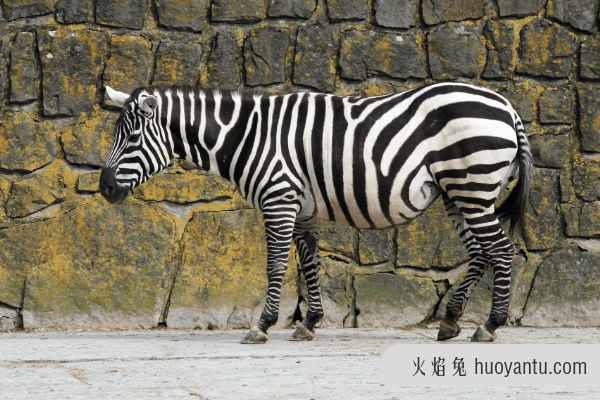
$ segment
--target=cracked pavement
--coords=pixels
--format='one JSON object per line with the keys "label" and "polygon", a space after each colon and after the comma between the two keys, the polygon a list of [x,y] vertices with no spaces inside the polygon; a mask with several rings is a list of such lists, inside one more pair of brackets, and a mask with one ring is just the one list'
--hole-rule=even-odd
{"label": "cracked pavement", "polygon": [[[140,399],[157,398],[180,399],[397,399],[401,398],[420,399],[442,398],[457,399],[505,398],[534,400],[539,399],[599,399],[600,386],[434,386],[420,387],[382,385],[380,381],[379,358],[381,344],[411,344],[436,343],[437,328],[433,326],[408,329],[318,329],[316,338],[310,342],[289,342],[292,329],[270,331],[270,341],[263,345],[243,345],[239,343],[247,331],[238,330],[218,331],[187,331],[159,330],[84,332],[71,331],[63,332],[17,332],[0,334],[0,398],[39,399],[105,399],[109,398]],[[500,328],[497,344],[510,343],[597,343],[600,328],[519,328]],[[468,343],[475,329],[475,325],[466,325],[459,337],[447,343]]]}

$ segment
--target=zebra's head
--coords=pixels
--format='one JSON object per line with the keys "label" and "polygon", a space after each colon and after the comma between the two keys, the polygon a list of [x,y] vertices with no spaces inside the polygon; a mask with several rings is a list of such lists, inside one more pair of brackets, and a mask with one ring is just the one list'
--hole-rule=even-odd
{"label": "zebra's head", "polygon": [[107,94],[114,103],[123,108],[122,112],[115,125],[113,141],[104,167],[101,172],[99,190],[103,197],[112,204],[120,204],[125,200],[131,190],[145,181],[151,176],[169,164],[171,156],[171,151],[161,151],[160,154],[155,154],[155,148],[169,149],[162,141],[159,134],[153,133],[152,125],[157,113],[158,99],[143,89],[138,89],[131,95],[113,90],[109,87],[106,87]]}

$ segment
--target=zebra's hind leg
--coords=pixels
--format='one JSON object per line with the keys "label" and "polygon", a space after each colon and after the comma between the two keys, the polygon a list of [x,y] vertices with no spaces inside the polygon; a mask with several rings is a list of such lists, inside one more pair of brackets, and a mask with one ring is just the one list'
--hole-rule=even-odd
{"label": "zebra's hind leg", "polygon": [[295,220],[295,211],[288,208],[279,207],[279,212],[264,212],[265,227],[267,246],[267,268],[268,286],[265,307],[257,324],[251,327],[250,331],[242,341],[241,344],[256,344],[265,343],[268,339],[267,330],[277,322],[279,314],[279,306],[283,277],[287,269],[287,265]]}
{"label": "zebra's hind leg", "polygon": [[298,324],[290,339],[296,341],[307,341],[312,340],[315,336],[314,326],[323,318],[324,314],[322,305],[320,284],[319,281],[319,273],[321,264],[319,255],[318,242],[318,236],[314,218],[297,219],[294,231],[294,238],[300,260],[301,268],[307,284],[308,294],[308,309],[305,317],[302,322]]}
{"label": "zebra's hind leg", "polygon": [[445,315],[441,321],[437,340],[442,341],[450,339],[458,336],[461,330],[457,320],[462,316],[467,302],[472,292],[484,273],[488,266],[489,260],[487,256],[483,251],[467,225],[465,219],[453,200],[448,197],[446,193],[443,193],[444,204],[446,211],[452,222],[453,226],[458,232],[468,252],[470,261],[467,274],[450,300],[447,305]]}

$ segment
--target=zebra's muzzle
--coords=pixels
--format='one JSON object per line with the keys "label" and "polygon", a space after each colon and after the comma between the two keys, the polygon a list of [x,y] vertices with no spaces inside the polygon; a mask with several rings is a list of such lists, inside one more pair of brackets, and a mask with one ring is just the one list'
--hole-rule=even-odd
{"label": "zebra's muzzle", "polygon": [[114,204],[121,204],[127,197],[129,193],[129,188],[119,185],[116,180],[116,169],[112,168],[103,168],[101,173],[100,180],[99,189],[101,194],[109,203]]}

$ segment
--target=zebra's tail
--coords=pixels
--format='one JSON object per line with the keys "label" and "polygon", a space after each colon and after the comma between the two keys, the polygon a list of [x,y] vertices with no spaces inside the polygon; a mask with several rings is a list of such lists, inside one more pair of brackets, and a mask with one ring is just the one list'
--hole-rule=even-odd
{"label": "zebra's tail", "polygon": [[502,223],[510,218],[510,225],[509,232],[512,234],[518,222],[522,216],[526,208],[529,196],[529,193],[533,177],[533,158],[530,147],[522,121],[515,111],[515,129],[517,134],[518,144],[519,170],[519,178],[517,183],[509,195],[499,207],[496,212],[497,216]]}

